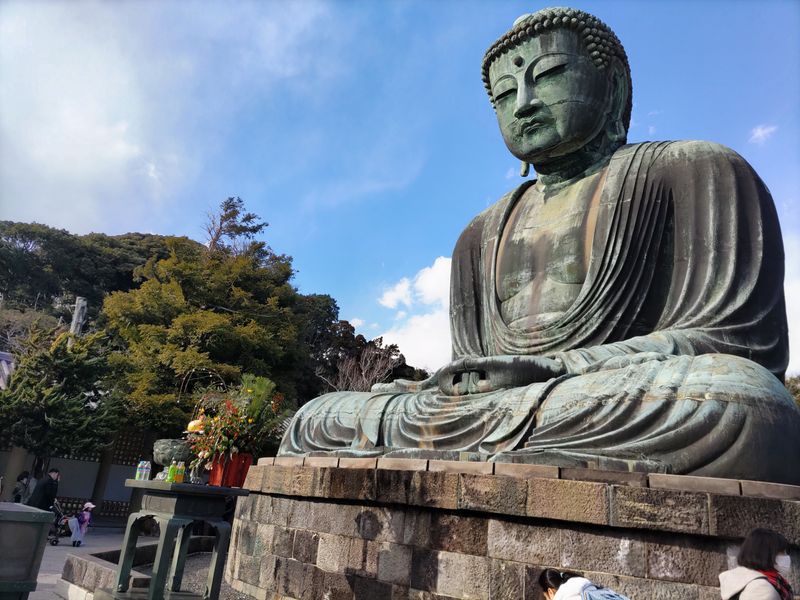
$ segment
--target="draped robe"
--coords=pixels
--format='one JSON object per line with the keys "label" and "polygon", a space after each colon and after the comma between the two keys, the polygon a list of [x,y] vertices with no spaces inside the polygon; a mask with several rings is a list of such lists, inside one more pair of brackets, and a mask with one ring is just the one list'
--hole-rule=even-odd
{"label": "draped robe", "polygon": [[783,290],[783,249],[776,211],[768,190],[746,161],[728,148],[705,142],[661,142],[623,146],[608,160],[586,277],[576,300],[563,314],[524,328],[510,326],[502,319],[496,286],[497,250],[511,210],[532,182],[525,183],[475,218],[459,238],[453,254],[451,281],[451,328],[454,358],[506,355],[537,355],[557,359],[565,366],[565,375],[522,387],[449,397],[433,387],[413,391],[390,385],[366,393],[338,392],[320,397],[300,408],[284,437],[279,454],[300,454],[320,451],[372,455],[403,449],[477,452],[493,460],[631,469],[800,483],[800,410],[781,383],[788,361],[788,339]]}

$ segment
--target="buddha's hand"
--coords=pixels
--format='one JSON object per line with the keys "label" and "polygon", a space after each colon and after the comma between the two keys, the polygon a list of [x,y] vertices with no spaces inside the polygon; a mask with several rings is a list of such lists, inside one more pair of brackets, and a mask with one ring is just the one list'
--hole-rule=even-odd
{"label": "buddha's hand", "polygon": [[482,393],[528,385],[532,383],[544,382],[566,373],[562,360],[536,356],[521,356],[501,355],[486,357],[467,357],[451,362],[436,373],[440,390],[443,394],[453,396]]}

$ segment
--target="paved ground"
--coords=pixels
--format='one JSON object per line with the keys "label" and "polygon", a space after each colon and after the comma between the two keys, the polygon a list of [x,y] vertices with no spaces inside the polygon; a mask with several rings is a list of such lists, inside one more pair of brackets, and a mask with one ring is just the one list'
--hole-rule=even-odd
{"label": "paved ground", "polygon": [[79,548],[73,548],[69,538],[61,538],[59,546],[52,546],[48,544],[45,550],[37,582],[37,590],[29,595],[29,600],[54,600],[58,598],[54,592],[56,583],[60,576],[68,553],[84,554],[111,547],[121,547],[124,532],[123,528],[97,527],[90,529],[86,536],[83,545]]}

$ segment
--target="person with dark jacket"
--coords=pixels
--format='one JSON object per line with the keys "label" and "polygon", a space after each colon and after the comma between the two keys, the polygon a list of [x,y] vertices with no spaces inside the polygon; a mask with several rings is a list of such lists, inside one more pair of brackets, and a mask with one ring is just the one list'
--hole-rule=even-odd
{"label": "person with dark jacket", "polygon": [[19,503],[26,504],[31,495],[33,490],[32,482],[29,471],[25,470],[20,473],[16,480],[16,483],[12,493],[12,501],[15,503]]}
{"label": "person with dark jacket", "polygon": [[45,510],[50,510],[56,498],[58,490],[58,483],[60,479],[60,472],[57,468],[53,468],[48,471],[47,476],[38,481],[36,487],[28,500],[27,505]]}

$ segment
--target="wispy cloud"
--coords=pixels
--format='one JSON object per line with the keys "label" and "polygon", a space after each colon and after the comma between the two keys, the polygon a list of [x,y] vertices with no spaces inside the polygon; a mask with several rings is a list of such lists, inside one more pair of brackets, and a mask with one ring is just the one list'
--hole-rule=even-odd
{"label": "wispy cloud", "polygon": [[357,329],[361,327],[365,324],[365,321],[360,318],[356,317],[351,319],[350,318],[349,322],[353,327]]}
{"label": "wispy cloud", "polygon": [[656,133],[657,129],[655,126],[651,125],[649,126],[648,127],[648,135],[653,135]]}
{"label": "wispy cloud", "polygon": [[762,145],[778,130],[778,126],[774,125],[769,125],[759,124],[751,130],[748,142],[753,143],[758,145]]}
{"label": "wispy cloud", "polygon": [[[227,125],[248,105],[285,89],[318,97],[321,87],[334,83],[343,66],[335,36],[348,37],[347,23],[337,24],[326,5],[314,2],[281,5],[208,3],[201,12],[189,3],[42,3],[8,2],[3,5],[0,27],[0,155],[0,195],[4,198],[26,198],[26,202],[9,203],[3,215],[8,219],[45,221],[76,231],[122,227],[130,229],[151,227],[204,168],[228,133]],[[321,34],[330,47],[328,52],[319,52]]]}
{"label": "wispy cloud", "polygon": [[663,114],[664,111],[659,109],[655,109],[648,112],[647,115],[651,117],[653,116],[657,116]]}
{"label": "wispy cloud", "polygon": [[[449,324],[449,291],[451,258],[439,257],[431,265],[420,270],[413,278],[405,277],[389,289],[391,301],[400,296],[408,310],[397,312],[395,324],[383,334],[383,339],[389,343],[397,343],[409,364],[433,371],[449,361],[451,353],[451,346]],[[380,304],[389,308],[395,308],[387,303],[387,293],[378,300]]]}
{"label": "wispy cloud", "polygon": [[404,278],[383,292],[383,293],[377,302],[386,308],[395,309],[401,304],[406,306],[410,306],[412,302],[412,297],[411,282],[408,278]]}

